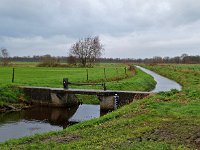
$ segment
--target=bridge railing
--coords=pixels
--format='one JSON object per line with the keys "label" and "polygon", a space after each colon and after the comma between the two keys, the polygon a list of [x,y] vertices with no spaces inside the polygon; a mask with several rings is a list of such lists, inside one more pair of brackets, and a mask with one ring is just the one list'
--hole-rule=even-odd
{"label": "bridge railing", "polygon": [[69,87],[69,85],[83,86],[84,85],[92,85],[97,86],[95,85],[99,86],[102,86],[104,91],[106,90],[106,84],[104,83],[83,83],[69,82],[69,79],[68,78],[64,78],[63,81],[63,87],[66,89],[70,88]]}

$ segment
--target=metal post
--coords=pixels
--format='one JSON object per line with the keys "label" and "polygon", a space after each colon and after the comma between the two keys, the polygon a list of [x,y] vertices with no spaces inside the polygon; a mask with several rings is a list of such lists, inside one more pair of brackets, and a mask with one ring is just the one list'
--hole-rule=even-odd
{"label": "metal post", "polygon": [[64,78],[63,81],[63,87],[66,89],[68,89],[68,85],[69,81],[68,83],[68,78]]}
{"label": "metal post", "polygon": [[114,109],[117,109],[119,105],[119,96],[116,94],[115,93],[114,100]]}

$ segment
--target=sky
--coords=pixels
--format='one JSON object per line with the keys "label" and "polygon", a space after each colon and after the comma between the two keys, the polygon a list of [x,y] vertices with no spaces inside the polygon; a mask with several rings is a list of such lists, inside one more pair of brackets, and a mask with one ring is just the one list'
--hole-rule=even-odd
{"label": "sky", "polygon": [[70,48],[74,43],[80,39],[90,36],[99,36],[105,50],[102,57],[125,58],[149,58],[155,56],[172,56],[179,56],[185,53],[189,55],[200,55],[200,0],[0,0],[0,48],[6,48],[9,52],[10,56],[28,56],[49,54],[53,56],[67,56]]}

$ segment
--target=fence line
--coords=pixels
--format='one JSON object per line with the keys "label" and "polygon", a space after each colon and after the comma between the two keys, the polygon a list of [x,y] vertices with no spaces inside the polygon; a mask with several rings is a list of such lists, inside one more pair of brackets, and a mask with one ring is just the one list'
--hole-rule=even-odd
{"label": "fence line", "polygon": [[[28,67],[26,71],[26,68],[14,68],[14,67],[9,69],[10,71],[8,72],[7,68],[5,71],[8,76],[3,77],[2,81],[3,80],[5,79],[13,83],[16,83],[35,84],[35,83],[39,85],[41,80],[41,84],[50,84],[54,83],[47,77],[44,77],[44,70],[36,68],[31,69],[31,71]],[[113,68],[107,68],[104,67],[100,68],[96,68],[93,70],[89,68],[83,69],[83,73],[82,70],[79,77],[79,74],[76,74],[76,70],[70,71],[68,72],[71,72],[69,76],[70,78],[71,74],[73,77],[73,71],[77,76],[78,78],[83,78],[81,79],[82,80],[78,79],[83,82],[84,80],[89,82],[90,81],[94,80],[95,81],[108,81],[109,79],[116,78],[116,77],[119,78],[124,76],[125,74],[127,77],[127,71],[128,71],[126,67],[125,68],[121,67],[117,68],[111,67]],[[48,76],[54,77],[55,75],[55,79],[54,81],[58,79],[56,76],[60,74],[55,72],[58,70],[55,67],[55,71],[51,68],[45,70],[49,71],[48,70],[50,71]],[[85,79],[80,76],[86,76],[86,78]],[[33,80],[33,78],[35,79],[39,79],[37,80]],[[78,68],[77,71],[80,71]],[[65,75],[68,76],[68,73]],[[84,73],[84,70],[85,71],[87,72]],[[34,73],[37,72],[37,74]],[[41,72],[42,74],[39,73]],[[61,75],[62,76],[65,74]]]}

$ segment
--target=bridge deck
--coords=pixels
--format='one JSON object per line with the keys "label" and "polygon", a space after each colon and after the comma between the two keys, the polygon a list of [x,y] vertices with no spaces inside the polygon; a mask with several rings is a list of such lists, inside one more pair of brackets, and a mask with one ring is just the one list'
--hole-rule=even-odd
{"label": "bridge deck", "polygon": [[22,89],[33,89],[50,90],[54,92],[65,92],[71,94],[79,94],[94,95],[107,95],[122,94],[143,94],[147,95],[153,93],[151,92],[134,91],[126,91],[110,90],[102,90],[86,89],[71,89],[57,88],[43,87],[39,87],[25,86],[21,86]]}

